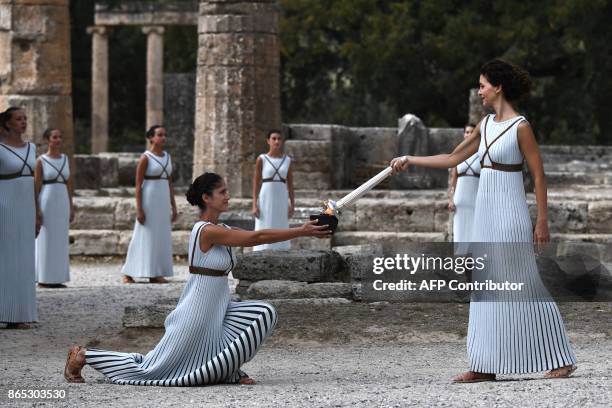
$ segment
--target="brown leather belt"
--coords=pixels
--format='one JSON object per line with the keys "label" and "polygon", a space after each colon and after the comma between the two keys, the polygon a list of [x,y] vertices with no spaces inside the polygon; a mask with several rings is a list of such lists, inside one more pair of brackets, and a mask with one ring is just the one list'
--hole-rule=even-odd
{"label": "brown leather belt", "polygon": [[493,162],[492,161],[491,165],[484,165],[484,163],[481,163],[481,168],[489,168],[500,171],[509,172],[521,172],[523,168],[523,164],[505,164]]}
{"label": "brown leather belt", "polygon": [[7,180],[14,179],[22,177],[33,177],[33,175],[21,174],[21,171],[16,173],[6,174],[0,175],[0,180]]}
{"label": "brown leather belt", "polygon": [[189,266],[189,272],[193,274],[203,275],[210,276],[221,277],[226,275],[226,272],[222,270],[218,270],[200,267],[194,266]]}

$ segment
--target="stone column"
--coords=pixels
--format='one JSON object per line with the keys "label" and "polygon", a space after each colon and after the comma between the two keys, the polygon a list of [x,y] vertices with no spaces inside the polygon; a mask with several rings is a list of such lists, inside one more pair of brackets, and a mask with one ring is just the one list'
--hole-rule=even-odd
{"label": "stone column", "polygon": [[142,28],[143,33],[147,35],[147,65],[146,106],[147,110],[146,119],[146,127],[148,128],[154,125],[161,125],[163,122],[163,40],[164,26],[146,26]]}
{"label": "stone column", "polygon": [[258,0],[238,2],[234,0],[200,0],[199,21],[198,27],[199,41],[196,89],[196,127],[194,145],[194,177],[206,171],[217,172],[225,178],[231,193],[235,197],[247,197],[251,195],[252,177],[257,154],[265,151],[265,133],[271,128],[277,128],[281,125],[280,102],[280,58],[278,28],[279,9],[276,0]]}
{"label": "stone column", "polygon": [[95,154],[108,151],[109,95],[108,70],[108,31],[107,27],[101,26],[88,27],[87,32],[92,35],[92,83],[91,106],[91,153]]}
{"label": "stone column", "polygon": [[478,95],[478,89],[474,88],[470,89],[469,98],[469,109],[468,122],[470,123],[477,124],[484,117],[486,113],[483,107],[481,99]]}
{"label": "stone column", "polygon": [[3,110],[10,106],[21,106],[28,116],[28,128],[25,138],[38,144],[42,143],[42,134],[47,127],[56,127],[62,130],[66,153],[72,154],[74,147],[71,86],[69,0],[30,0],[28,1],[0,1],[0,109]]}

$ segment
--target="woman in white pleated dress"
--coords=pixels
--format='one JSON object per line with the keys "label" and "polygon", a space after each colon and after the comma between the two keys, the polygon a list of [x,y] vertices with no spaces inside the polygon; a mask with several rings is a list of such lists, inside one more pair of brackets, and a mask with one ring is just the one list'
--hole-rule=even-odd
{"label": "woman in white pleated dress", "polygon": [[[451,179],[449,183],[449,200],[448,207],[449,211],[454,212],[453,223],[453,241],[460,246],[455,248],[457,253],[465,253],[467,246],[471,238],[472,225],[474,217],[474,209],[480,174],[480,164],[478,152],[451,170]],[[474,124],[469,124],[464,127],[464,139],[467,139],[471,134],[474,128]]]}
{"label": "woman in white pleated dress", "polygon": [[229,195],[226,184],[218,174],[205,173],[194,180],[186,195],[189,203],[200,208],[200,220],[193,226],[189,246],[189,278],[176,307],[165,320],[165,334],[155,348],[147,354],[116,352],[75,346],[69,351],[64,373],[66,379],[70,382],[82,382],[81,369],[86,364],[99,371],[115,384],[163,386],[194,386],[229,383],[254,384],[253,380],[241,370],[241,366],[252,358],[275,327],[277,320],[276,310],[270,305],[260,301],[231,302],[227,276],[236,261],[231,247],[245,247],[282,241],[303,236],[330,237],[326,226],[316,226],[313,221],[296,228],[247,231],[232,228],[218,222],[220,215],[229,210]]}
{"label": "woman in white pleated dress", "polygon": [[[478,291],[472,293],[467,341],[470,370],[453,380],[460,383],[496,380],[496,374],[525,373],[547,371],[546,378],[567,378],[576,370],[576,361],[558,308],[544,287],[538,273],[533,245],[541,246],[549,242],[546,181],[542,161],[534,134],[528,122],[515,111],[515,103],[532,88],[529,76],[523,69],[503,61],[493,60],[483,65],[481,69],[479,94],[485,107],[492,108],[496,114],[486,116],[475,129],[473,134],[448,154],[424,157],[404,156],[393,159],[392,165],[397,172],[413,165],[435,168],[452,168],[478,152],[481,160],[481,169],[471,241],[481,243],[475,247],[494,251],[481,276],[497,283],[504,280],[525,283],[525,291]],[[537,209],[536,226],[532,227],[523,186],[522,163],[525,158],[534,180]]]}
{"label": "woman in white pleated dress", "polygon": [[74,210],[72,198],[72,178],[70,173],[69,158],[61,152],[62,142],[62,136],[59,129],[48,129],[43,133],[43,138],[48,144],[48,149],[46,153],[40,156],[36,162],[35,175],[36,190],[41,218],[41,226],[39,234],[36,240],[36,275],[39,287],[45,287],[52,288],[65,287],[64,283],[70,281],[69,262],[69,224],[74,220]]}
{"label": "woman in white pleated dress", "polygon": [[[255,230],[270,228],[288,228],[288,220],[292,217],[295,206],[295,198],[293,186],[293,176],[291,164],[291,158],[283,153],[284,140],[279,130],[270,130],[266,139],[269,146],[269,153],[260,155],[257,159],[255,168],[253,186],[253,205],[252,212],[255,218]],[[290,241],[276,243],[259,245],[253,248],[254,251],[270,249],[275,250],[291,249]]]}
{"label": "woman in white pleated dress", "polygon": [[12,107],[0,114],[0,124],[3,136],[0,140],[0,322],[7,323],[6,327],[14,329],[27,329],[31,327],[29,323],[37,320],[35,277],[35,236],[38,228],[34,181],[34,175],[36,148],[34,144],[22,141],[22,136],[27,128],[27,116],[21,108]]}
{"label": "woman in white pleated dress", "polygon": [[172,164],[170,155],[163,148],[166,142],[166,129],[157,125],[152,127],[145,133],[150,146],[148,150],[143,153],[138,163],[136,171],[136,198],[137,216],[133,234],[128,250],[126,262],[122,269],[124,283],[134,283],[134,278],[148,278],[151,283],[168,283],[165,278],[173,275],[171,224],[176,220],[177,213],[172,180]]}

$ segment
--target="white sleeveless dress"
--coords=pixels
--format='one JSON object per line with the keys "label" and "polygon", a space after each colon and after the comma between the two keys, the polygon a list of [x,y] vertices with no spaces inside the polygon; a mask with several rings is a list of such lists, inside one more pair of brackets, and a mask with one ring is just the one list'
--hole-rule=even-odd
{"label": "white sleeveless dress", "polygon": [[0,322],[11,322],[16,323],[37,321],[37,315],[35,280],[35,220],[36,214],[34,188],[34,173],[36,148],[33,143],[27,143],[22,147],[14,147],[0,143]]}
{"label": "white sleeveless dress", "polygon": [[70,176],[68,156],[62,154],[60,158],[53,158],[47,155],[39,156],[42,163],[42,174],[43,182],[39,196],[39,202],[42,219],[42,224],[40,232],[36,240],[36,273],[38,282],[48,284],[60,284],[70,281],[69,268],[69,233],[70,201],[66,183]]}
{"label": "white sleeveless dress", "polygon": [[544,287],[538,272],[533,244],[533,231],[527,205],[521,171],[504,171],[491,168],[493,162],[503,165],[519,165],[523,160],[517,137],[517,128],[523,117],[514,118],[500,123],[494,121],[494,115],[490,115],[482,121],[479,151],[482,168],[476,202],[472,238],[475,243],[474,255],[488,254],[488,267],[482,272],[473,271],[472,280],[490,279],[496,282],[525,282],[525,290],[520,292],[498,291],[478,294],[472,293],[467,341],[470,370],[483,373],[526,373],[550,370],[572,364],[576,362],[557,306]]}
{"label": "white sleeveless dress", "polygon": [[171,208],[169,184],[168,179],[172,172],[172,164],[170,155],[166,152],[160,157],[146,150],[147,162],[148,162],[142,187],[142,207],[145,214],[145,221],[143,226],[136,219],[133,234],[128,250],[126,262],[122,269],[122,274],[137,278],[169,277],[173,275],[171,223]]}
{"label": "white sleeveless dress", "polygon": [[480,160],[477,152],[467,160],[461,163],[457,167],[457,172],[458,176],[453,201],[456,208],[453,220],[453,241],[459,243],[466,243],[470,241],[474,216],[474,209],[478,188],[480,172]]}
{"label": "white sleeveless dress", "polygon": [[[262,184],[258,199],[259,217],[255,219],[255,230],[275,228],[289,228],[288,218],[289,199],[286,181],[291,161],[290,157],[286,155],[280,158],[269,157],[266,153],[259,156],[262,161]],[[283,241],[275,243],[258,245],[253,248],[254,251],[270,249],[277,250],[291,249],[291,241]]]}
{"label": "white sleeveless dress", "polygon": [[190,265],[225,272],[222,276],[191,274],[174,311],[169,314],[165,322],[165,334],[155,348],[147,354],[113,352],[96,349],[87,349],[85,362],[117,384],[165,386],[193,386],[223,383],[236,383],[244,373],[239,369],[242,365],[252,359],[263,342],[271,333],[277,322],[276,310],[268,303],[257,301],[231,302],[227,277],[236,259],[230,247],[214,245],[205,253],[200,250],[198,236],[206,233],[205,226],[210,223],[200,221],[195,224],[191,232],[189,256]]}

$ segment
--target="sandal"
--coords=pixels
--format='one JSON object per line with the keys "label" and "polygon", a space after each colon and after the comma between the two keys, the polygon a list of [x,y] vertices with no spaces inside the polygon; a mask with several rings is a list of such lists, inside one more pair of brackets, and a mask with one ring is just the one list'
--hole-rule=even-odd
{"label": "sandal", "polygon": [[576,371],[578,367],[575,365],[567,365],[569,366],[560,367],[556,369],[548,371],[545,375],[544,373],[544,378],[553,379],[569,378],[570,377],[572,373]]}
{"label": "sandal", "polygon": [[124,284],[130,284],[135,283],[134,279],[130,276],[126,275],[124,275],[122,280]]}
{"label": "sandal", "polygon": [[84,348],[80,346],[74,346],[69,350],[65,366],[64,373],[64,377],[68,382],[73,383],[82,383],[85,381],[81,375],[81,370],[85,364],[81,364],[77,361],[78,353]]}
{"label": "sandal", "polygon": [[150,278],[149,281],[150,283],[163,284],[168,283],[168,281],[163,277],[153,277],[155,278]]}
{"label": "sandal", "polygon": [[453,378],[453,383],[471,383],[480,382],[495,381],[496,379],[496,374],[481,373],[469,371]]}

